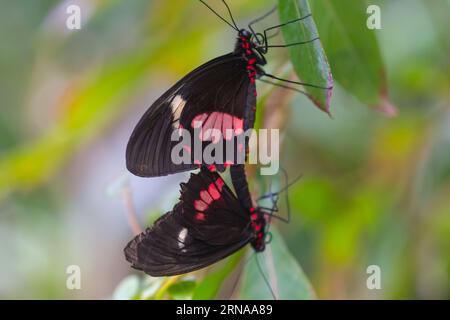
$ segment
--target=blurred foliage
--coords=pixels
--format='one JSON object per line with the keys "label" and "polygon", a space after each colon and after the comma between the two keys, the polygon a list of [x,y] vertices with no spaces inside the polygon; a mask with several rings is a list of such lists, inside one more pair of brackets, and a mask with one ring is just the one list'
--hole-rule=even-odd
{"label": "blurred foliage", "polygon": [[[291,23],[283,26],[282,30],[286,45],[290,45],[288,48],[294,69],[301,80],[301,82],[324,88],[333,88],[333,81],[328,61],[320,40],[300,45],[292,45],[316,39],[319,35],[313,18],[309,18],[305,19],[311,12],[308,1],[304,0],[299,1],[295,0],[280,0],[278,9],[281,22],[287,22],[302,19],[297,23]],[[311,100],[321,109],[329,113],[332,91],[314,87],[305,86],[304,90],[311,96]],[[271,49],[276,51],[276,48]]]}
{"label": "blurred foliage", "polygon": [[[112,199],[104,196],[107,184],[98,189],[99,182],[122,174],[125,165],[109,147],[113,143],[123,155],[128,136],[136,120],[146,107],[173,82],[200,64],[232,49],[235,33],[196,1],[116,0],[76,1],[83,9],[82,29],[69,31],[65,27],[67,1],[43,0],[39,1],[0,1],[0,8],[0,190],[0,298],[76,298],[157,299],[271,298],[251,250],[240,252],[210,268],[190,275],[162,279],[132,274],[123,257],[122,248],[131,235],[124,221],[110,213]],[[446,0],[377,0],[370,3],[381,5],[382,29],[374,31],[366,29],[367,2],[356,0],[315,0],[308,2],[336,83],[330,108],[332,119],[315,108],[309,99],[263,84],[259,85],[258,127],[273,119],[283,130],[282,165],[292,178],[303,172],[303,178],[289,189],[292,218],[289,224],[278,223],[270,250],[257,257],[265,276],[283,298],[450,298],[450,16],[450,2]],[[267,71],[273,74],[289,77],[294,69],[301,79],[311,76],[311,64],[295,56],[291,67],[288,50],[277,49],[269,51]],[[160,212],[173,206],[180,178],[175,178],[176,182],[170,190],[160,181],[145,180],[146,198],[156,195],[141,211]],[[238,24],[242,25],[267,11],[274,5],[273,1],[229,1]],[[65,288],[65,267],[74,263],[82,265],[84,290],[74,293]],[[382,269],[382,290],[367,290],[367,266],[377,264]],[[259,30],[278,23],[276,15],[257,25]],[[98,215],[103,213],[116,227],[100,225]],[[263,189],[260,178],[250,180],[253,190]],[[87,160],[99,155],[99,149],[109,155],[91,163]],[[220,1],[210,0],[215,9],[224,13]],[[286,203],[280,199],[281,214],[286,213]],[[286,31],[272,42],[282,43]],[[296,1],[302,10],[308,1]],[[167,191],[168,196],[161,200],[161,190]],[[90,215],[79,214],[88,207]]]}

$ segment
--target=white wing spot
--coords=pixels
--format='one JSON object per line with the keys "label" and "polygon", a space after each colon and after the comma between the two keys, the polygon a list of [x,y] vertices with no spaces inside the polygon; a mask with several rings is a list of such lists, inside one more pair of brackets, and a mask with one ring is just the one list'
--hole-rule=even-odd
{"label": "white wing spot", "polygon": [[177,128],[179,127],[179,121],[182,112],[186,103],[186,101],[180,96],[182,95],[178,95],[174,97],[171,103],[172,115],[173,115],[174,123],[174,127]]}
{"label": "white wing spot", "polygon": [[178,245],[180,249],[184,248],[185,247],[185,243],[184,242],[187,236],[188,232],[187,228],[183,228],[180,232],[178,236]]}

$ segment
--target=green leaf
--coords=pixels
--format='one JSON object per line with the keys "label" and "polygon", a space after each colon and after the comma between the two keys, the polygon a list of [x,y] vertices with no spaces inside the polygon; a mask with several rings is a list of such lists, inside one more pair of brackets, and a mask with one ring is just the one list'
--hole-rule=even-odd
{"label": "green leaf", "polygon": [[139,299],[142,300],[149,300],[154,298],[154,297],[160,289],[163,284],[165,279],[161,277],[156,277],[146,276],[142,282],[141,287]]}
{"label": "green leaf", "polygon": [[172,285],[168,288],[168,292],[171,297],[176,300],[186,300],[191,299],[194,292],[194,290],[196,286],[196,282],[193,280],[185,280],[176,283]]}
{"label": "green leaf", "polygon": [[136,275],[130,275],[126,277],[119,283],[113,294],[113,299],[118,300],[127,300],[136,299],[138,296],[140,288],[140,280],[138,276]]}
{"label": "green leaf", "polygon": [[[310,283],[299,264],[291,254],[282,239],[281,235],[272,226],[271,231],[273,235],[272,242],[267,246],[265,251],[254,255],[250,260],[244,271],[241,285],[240,298],[245,299],[273,299],[271,291],[273,291],[277,299],[296,299],[300,300],[315,299],[315,293]],[[262,271],[270,286],[266,282],[260,272]]]}
{"label": "green leaf", "polygon": [[[329,64],[320,40],[309,43],[297,45],[288,47],[290,57],[296,73],[302,82],[312,85],[328,88],[333,86],[333,80]],[[313,18],[310,17],[303,20],[283,26],[282,31],[286,45],[312,40],[318,36],[318,32]],[[310,12],[309,4],[307,0],[279,0],[279,12],[280,20],[284,23],[307,16]],[[305,86],[304,90],[317,107],[328,113],[329,112],[332,89],[324,89]]]}
{"label": "green leaf", "polygon": [[369,4],[365,1],[343,0],[338,1],[330,0],[315,0],[311,2],[312,10],[319,31],[320,37],[329,58],[335,79],[350,93],[356,96],[360,101],[377,109],[390,116],[395,116],[396,108],[390,103],[387,91],[386,72],[376,36],[376,30],[370,30],[367,26],[367,20],[369,16],[366,12]]}
{"label": "green leaf", "polygon": [[215,299],[217,295],[220,290],[223,283],[226,279],[234,270],[241,260],[246,250],[241,250],[230,257],[229,257],[223,266],[219,269],[211,272],[203,278],[203,279],[197,286],[194,293],[193,298],[195,300],[208,300]]}

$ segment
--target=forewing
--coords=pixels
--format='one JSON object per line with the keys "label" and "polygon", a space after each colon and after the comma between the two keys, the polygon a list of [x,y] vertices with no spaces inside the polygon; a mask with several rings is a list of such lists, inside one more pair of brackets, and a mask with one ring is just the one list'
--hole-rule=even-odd
{"label": "forewing", "polygon": [[[128,143],[126,154],[127,169],[135,175],[147,177],[160,176],[193,169],[198,166],[194,154],[190,154],[190,163],[175,164],[171,157],[172,149],[180,142],[171,140],[172,134],[180,131],[178,129],[183,128],[189,131],[191,137],[195,137],[194,126],[194,121],[200,120],[201,132],[205,133],[208,129],[215,128],[224,132],[229,128],[236,134],[250,125],[244,121],[249,112],[247,106],[249,92],[254,92],[254,85],[250,82],[246,69],[245,61],[240,57],[233,54],[229,54],[215,59],[198,68],[187,75],[160,97],[145,113],[134,130]],[[203,149],[212,142],[206,134],[201,137]],[[186,152],[191,153],[192,144],[186,147]]]}

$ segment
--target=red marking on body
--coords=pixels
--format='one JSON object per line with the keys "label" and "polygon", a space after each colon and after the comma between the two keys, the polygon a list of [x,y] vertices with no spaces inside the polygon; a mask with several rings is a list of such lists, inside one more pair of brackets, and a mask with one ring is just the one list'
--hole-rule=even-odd
{"label": "red marking on body", "polygon": [[253,221],[257,220],[257,215],[258,214],[254,213],[252,214],[251,215],[251,220]]}
{"label": "red marking on body", "polygon": [[214,200],[215,200],[219,199],[221,195],[220,196],[220,192],[217,189],[214,183],[211,183],[208,188],[208,192]]}
{"label": "red marking on body", "polygon": [[208,204],[204,202],[201,200],[195,200],[194,202],[194,206],[196,210],[203,212],[204,211],[208,208]]}
{"label": "red marking on body", "polygon": [[211,173],[212,172],[216,171],[216,166],[214,164],[210,164],[208,167],[208,169]]}
{"label": "red marking on body", "polygon": [[205,214],[201,213],[202,212],[197,212],[195,216],[196,219],[200,221],[204,221],[205,219]]}
{"label": "red marking on body", "polygon": [[253,229],[256,231],[254,232],[258,232],[260,231],[262,226],[260,225],[262,224],[252,223]]}
{"label": "red marking on body", "polygon": [[200,192],[200,197],[202,200],[203,201],[209,205],[210,204],[213,202],[213,198],[211,196],[208,192],[209,191],[204,190]]}

